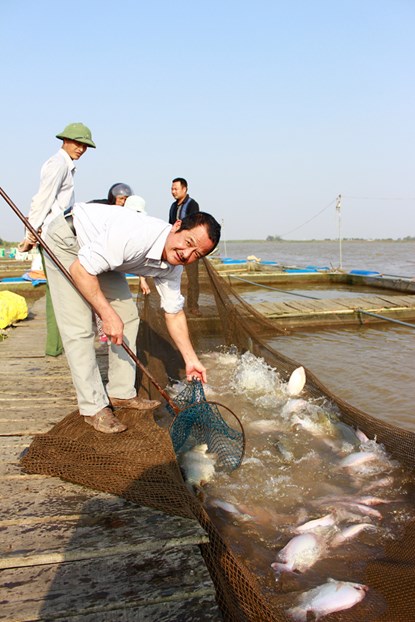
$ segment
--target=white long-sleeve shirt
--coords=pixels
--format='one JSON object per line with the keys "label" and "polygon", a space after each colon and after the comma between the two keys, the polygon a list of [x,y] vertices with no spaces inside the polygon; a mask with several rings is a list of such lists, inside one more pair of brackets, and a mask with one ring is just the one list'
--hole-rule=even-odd
{"label": "white long-sleeve shirt", "polygon": [[74,190],[74,175],[76,168],[74,162],[64,150],[60,149],[57,153],[46,161],[41,168],[40,182],[39,191],[32,198],[28,219],[33,228],[37,230],[42,226],[42,238],[44,239],[48,224],[58,215],[67,208],[73,205],[75,199]]}
{"label": "white long-sleeve shirt", "polygon": [[166,239],[172,227],[166,222],[143,213],[136,212],[127,207],[89,203],[75,203],[73,207],[73,221],[80,249],[78,256],[81,265],[93,276],[112,270],[124,273],[130,273],[145,277],[152,276],[157,290],[161,298],[161,307],[168,313],[174,314],[183,309],[184,299],[180,290],[181,277],[183,269],[181,265],[172,265],[161,259]]}

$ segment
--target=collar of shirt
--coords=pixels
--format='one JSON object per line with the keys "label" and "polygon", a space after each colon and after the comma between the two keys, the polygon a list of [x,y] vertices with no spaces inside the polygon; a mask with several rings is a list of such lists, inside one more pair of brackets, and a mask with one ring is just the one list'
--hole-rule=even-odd
{"label": "collar of shirt", "polygon": [[62,156],[67,164],[68,167],[71,172],[75,172],[76,168],[74,161],[73,161],[65,150],[61,148],[58,153]]}
{"label": "collar of shirt", "polygon": [[171,224],[162,231],[148,252],[146,256],[148,262],[152,264],[156,264],[163,268],[169,267],[169,264],[162,259],[162,255],[167,237],[172,229]]}

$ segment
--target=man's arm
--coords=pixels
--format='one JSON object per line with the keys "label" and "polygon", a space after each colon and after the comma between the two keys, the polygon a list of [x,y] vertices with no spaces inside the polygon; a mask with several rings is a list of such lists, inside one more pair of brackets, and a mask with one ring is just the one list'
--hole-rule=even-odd
{"label": "man's arm", "polygon": [[121,345],[123,338],[123,329],[124,325],[120,317],[113,309],[101,290],[97,276],[89,274],[77,258],[71,265],[69,270],[77,288],[83,296],[91,305],[100,317],[103,323],[103,329],[105,333],[110,339],[113,344]]}
{"label": "man's arm", "polygon": [[50,212],[61,187],[65,173],[65,167],[60,161],[52,159],[45,164],[42,168],[41,174],[40,185],[37,194],[33,196],[28,217],[29,222],[36,230],[43,225],[45,219]]}
{"label": "man's arm", "polygon": [[[58,162],[52,160],[43,166],[41,172],[40,185],[37,194],[33,196],[28,217],[28,221],[37,232],[42,225],[45,219],[50,212],[60,189],[65,172],[64,167]],[[22,252],[28,251],[36,245],[37,241],[29,229],[26,229],[25,238],[17,247]]]}
{"label": "man's arm", "polygon": [[174,314],[170,313],[165,313],[166,323],[169,333],[183,357],[186,367],[186,375],[188,380],[190,380],[194,377],[200,379],[204,382],[207,382],[206,370],[199,360],[192,346],[189,335],[186,317],[184,311],[179,312]]}

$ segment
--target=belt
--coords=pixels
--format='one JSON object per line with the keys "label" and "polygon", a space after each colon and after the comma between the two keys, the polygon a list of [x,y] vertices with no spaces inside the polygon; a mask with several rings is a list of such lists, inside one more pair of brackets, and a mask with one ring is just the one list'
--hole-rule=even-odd
{"label": "belt", "polygon": [[73,219],[72,207],[70,207],[65,210],[64,210],[63,214],[69,227],[73,233],[75,236],[76,234],[76,230],[74,226]]}

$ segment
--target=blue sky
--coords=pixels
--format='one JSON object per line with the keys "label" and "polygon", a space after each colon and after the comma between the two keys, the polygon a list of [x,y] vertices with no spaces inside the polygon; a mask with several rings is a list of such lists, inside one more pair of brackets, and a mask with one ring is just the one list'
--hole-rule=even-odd
{"label": "blue sky", "polygon": [[[81,121],[90,127],[98,149],[88,151],[77,164],[75,195],[79,201],[105,196],[112,183],[123,180],[146,199],[148,212],[167,219],[172,177],[187,177],[191,195],[223,224],[227,239],[262,239],[277,234],[287,239],[334,238],[339,234],[335,198],[342,193],[341,229],[343,237],[403,237],[415,234],[414,146],[415,142],[415,36],[415,2],[411,0],[318,0],[198,1],[77,0],[67,3],[45,0],[0,0],[2,85],[0,103],[3,139],[0,160],[0,185],[26,215],[38,184],[41,164],[61,146],[55,136],[67,123]],[[23,225],[0,198],[0,238],[21,239]]]}

